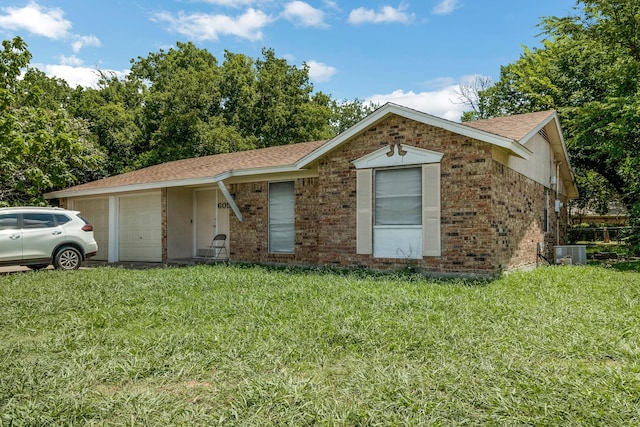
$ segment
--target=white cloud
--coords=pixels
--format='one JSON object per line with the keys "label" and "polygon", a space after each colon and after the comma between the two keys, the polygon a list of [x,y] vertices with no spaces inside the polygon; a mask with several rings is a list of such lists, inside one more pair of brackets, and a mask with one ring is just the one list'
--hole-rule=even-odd
{"label": "white cloud", "polygon": [[438,15],[444,15],[452,13],[455,9],[459,7],[458,2],[460,0],[444,0],[437,4],[432,11],[433,14]]}
{"label": "white cloud", "polygon": [[74,55],[69,57],[67,57],[61,54],[60,59],[60,63],[63,65],[75,66],[79,66],[83,64],[83,60],[79,58]]}
{"label": "white cloud", "polygon": [[423,84],[426,88],[435,89],[441,89],[456,84],[456,80],[451,77],[437,77],[437,78],[424,82]]}
{"label": "white cloud", "polygon": [[53,39],[58,39],[67,36],[72,25],[70,21],[64,19],[64,12],[58,8],[45,8],[32,1],[27,5],[21,8],[11,7],[1,8],[5,15],[0,15],[0,28],[6,28],[12,30],[25,30],[33,34]]}
{"label": "white cloud", "polygon": [[324,3],[327,8],[335,10],[340,10],[340,8],[337,3],[337,2],[330,0],[324,0]]}
{"label": "white cloud", "polygon": [[324,12],[311,6],[305,2],[296,0],[288,3],[285,5],[284,16],[286,19],[297,24],[298,25],[308,27],[327,27],[327,25],[324,21]]}
{"label": "white cloud", "polygon": [[[34,65],[39,69],[43,71],[47,76],[63,79],[72,87],[80,86],[87,87],[97,87],[100,77],[100,73],[98,69],[94,68],[61,64],[56,65]],[[124,70],[120,71],[114,70],[101,70],[107,74],[113,74],[119,78],[125,77],[131,70]]]}
{"label": "white cloud", "polygon": [[325,82],[330,80],[330,78],[338,71],[335,67],[313,60],[305,62],[309,68],[309,75],[311,79],[317,82]]}
{"label": "white cloud", "polygon": [[72,44],[72,48],[74,53],[78,53],[83,47],[88,46],[92,46],[101,47],[101,42],[96,36],[91,35],[89,36],[78,36],[77,40]]}
{"label": "white cloud", "polygon": [[396,90],[389,94],[375,94],[365,100],[368,102],[373,102],[381,105],[387,102],[392,102],[449,120],[459,122],[463,112],[469,109],[465,104],[457,103],[458,95],[458,84],[446,86],[436,90],[416,93],[412,91],[405,92],[402,90]]}
{"label": "white cloud", "polygon": [[415,15],[405,13],[406,5],[402,4],[397,8],[394,8],[390,6],[385,6],[377,12],[372,9],[366,9],[362,7],[352,10],[349,15],[348,22],[352,24],[375,23],[387,23],[391,22],[406,23],[413,21]]}
{"label": "white cloud", "polygon": [[197,40],[212,40],[217,41],[220,36],[228,35],[232,35],[254,41],[262,39],[262,28],[274,20],[261,11],[250,8],[243,14],[236,18],[224,15],[196,14],[185,14],[181,12],[176,17],[167,12],[158,13],[154,16],[154,20],[168,23],[170,30]]}

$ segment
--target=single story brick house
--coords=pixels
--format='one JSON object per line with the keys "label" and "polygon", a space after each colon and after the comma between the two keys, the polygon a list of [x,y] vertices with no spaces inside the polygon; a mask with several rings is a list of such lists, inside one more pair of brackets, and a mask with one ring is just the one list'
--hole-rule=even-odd
{"label": "single story brick house", "polygon": [[539,249],[547,256],[556,244],[564,244],[567,224],[566,201],[578,196],[557,113],[548,111],[463,123],[452,122],[389,102],[333,139],[174,161],[48,193],[47,199],[57,199],[60,205],[81,211],[94,225],[99,248],[98,258],[109,262],[130,261],[165,262],[177,259],[191,259],[206,255],[214,234],[227,234],[226,251],[229,261],[344,268],[399,269],[410,266],[429,274],[493,275],[502,271],[537,265]]}

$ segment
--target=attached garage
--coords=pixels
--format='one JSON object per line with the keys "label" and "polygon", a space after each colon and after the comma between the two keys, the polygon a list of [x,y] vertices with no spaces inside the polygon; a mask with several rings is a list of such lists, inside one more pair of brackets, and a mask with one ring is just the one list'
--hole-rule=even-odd
{"label": "attached garage", "polygon": [[162,209],[160,192],[120,196],[118,213],[119,255],[119,261],[135,261],[162,262],[162,220],[161,215]]}
{"label": "attached garage", "polygon": [[107,261],[109,252],[109,197],[100,198],[78,199],[73,201],[72,209],[76,210],[81,212],[81,216],[91,223],[94,228],[94,237],[98,245],[98,254],[92,258],[95,260],[100,260]]}

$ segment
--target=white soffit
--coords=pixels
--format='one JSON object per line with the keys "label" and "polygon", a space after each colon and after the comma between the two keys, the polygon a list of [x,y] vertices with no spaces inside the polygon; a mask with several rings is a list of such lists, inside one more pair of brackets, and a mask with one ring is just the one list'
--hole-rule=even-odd
{"label": "white soffit", "polygon": [[559,156],[563,159],[561,160],[556,159],[560,167],[569,178],[568,180],[564,180],[564,183],[570,198],[576,198],[578,195],[575,179],[570,162],[563,135],[561,129],[559,118],[555,111],[542,121],[526,135],[521,140],[524,144],[539,132],[544,129],[553,121],[554,126],[552,128],[553,133],[547,132],[552,150],[554,154]]}

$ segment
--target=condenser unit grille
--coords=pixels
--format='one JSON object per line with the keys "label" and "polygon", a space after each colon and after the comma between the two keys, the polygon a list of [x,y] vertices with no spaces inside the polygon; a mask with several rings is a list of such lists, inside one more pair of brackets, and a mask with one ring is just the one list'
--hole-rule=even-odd
{"label": "condenser unit grille", "polygon": [[555,263],[559,264],[586,265],[586,245],[566,245],[564,246],[555,246]]}

